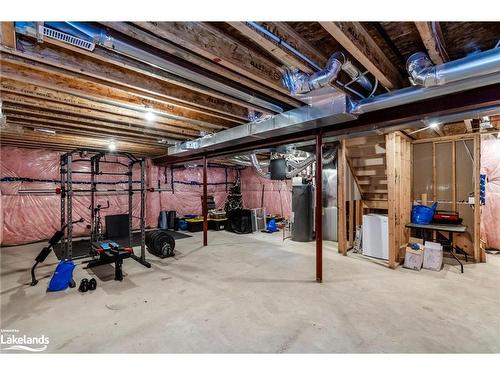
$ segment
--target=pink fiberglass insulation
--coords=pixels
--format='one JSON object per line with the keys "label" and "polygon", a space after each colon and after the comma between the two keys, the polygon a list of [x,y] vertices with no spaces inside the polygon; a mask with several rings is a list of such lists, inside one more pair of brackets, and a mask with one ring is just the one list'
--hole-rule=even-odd
{"label": "pink fiberglass insulation", "polygon": [[[1,226],[0,239],[2,245],[14,245],[49,239],[60,226],[60,196],[53,194],[20,194],[18,189],[55,189],[60,183],[37,181],[2,181],[0,185],[0,222]],[[146,210],[145,215],[146,227],[155,228],[158,222],[159,210],[177,210],[179,215],[190,214],[201,214],[202,176],[202,168],[174,169],[174,192],[146,192]],[[38,180],[59,180],[59,162],[61,153],[47,150],[36,150],[4,146],[0,147],[1,157],[0,170],[2,179],[19,178]],[[208,168],[208,194],[214,196],[217,207],[222,208],[227,196],[225,182],[225,168]],[[83,216],[85,223],[74,225],[74,236],[88,235],[89,231],[86,227],[90,219],[90,196],[74,197],[73,216],[75,220]],[[165,168],[154,166],[151,160],[146,159],[145,187],[157,189],[159,177],[161,188],[170,188],[170,170],[167,171],[167,181],[165,185]],[[105,206],[109,199],[110,208],[102,211],[102,216],[127,213],[128,207],[128,195],[98,195],[97,201]],[[127,176],[112,176],[105,175],[97,177],[100,182],[124,181],[124,183],[100,185],[97,189],[127,189]],[[134,228],[139,228],[140,202],[138,192],[133,199]],[[102,164],[102,171],[113,172],[126,170],[125,167],[113,164]],[[89,175],[75,174],[73,180],[80,182],[89,182]],[[74,163],[74,170],[89,170],[89,163],[82,164]],[[133,171],[133,180],[140,180],[140,169],[137,165]],[[233,182],[236,176],[234,170],[228,169],[228,182]],[[74,189],[89,189],[89,184],[74,184]],[[107,156],[107,160],[116,160],[116,157]],[[135,183],[133,188],[139,188],[139,184]]]}
{"label": "pink fiberglass insulation", "polygon": [[[203,179],[203,170],[200,166],[193,168],[174,168],[173,173],[174,183],[174,192],[169,191],[158,193],[150,193],[154,199],[159,201],[161,210],[176,210],[179,216],[188,214],[197,215],[202,215],[201,199],[203,191],[202,185]],[[207,191],[209,196],[213,196],[217,208],[223,209],[227,196],[225,181],[226,182],[225,169],[217,167],[209,167],[207,177]],[[171,187],[171,178],[170,169],[167,167],[167,181],[165,185],[165,167],[159,167],[159,175],[162,186]],[[229,168],[227,170],[227,180],[230,184],[236,180],[236,170]]]}
{"label": "pink fiberglass insulation", "polygon": [[277,180],[269,180],[259,176],[252,168],[245,168],[241,173],[241,185],[244,207],[247,208],[259,208],[265,206],[267,214],[283,215],[288,218],[291,216],[292,189],[290,180],[279,181]]}
{"label": "pink fiberglass insulation", "polygon": [[487,179],[486,186],[486,204],[482,207],[481,218],[481,238],[486,241],[486,247],[491,248],[500,249],[500,162],[500,139],[488,139],[481,142],[481,173],[486,175]]}
{"label": "pink fiberglass insulation", "polygon": [[[44,150],[25,149],[14,147],[1,147],[1,177],[32,179],[36,181],[4,181],[0,184],[3,222],[2,245],[12,245],[49,239],[60,226],[60,195],[50,194],[22,194],[18,190],[35,189],[54,189],[61,185],[57,182],[35,180],[59,180],[59,162],[61,153]],[[74,225],[73,231],[74,236],[89,235],[89,230],[85,227],[90,221],[90,197],[86,195],[77,195],[73,201],[73,217],[75,221],[82,216],[86,222]],[[97,202],[106,205],[109,200],[110,208],[103,211],[103,215],[124,214],[128,209],[128,195],[98,195]],[[127,189],[127,176],[113,176],[105,175],[98,177],[98,181],[103,182],[123,181],[124,183],[99,185],[97,189]],[[90,176],[82,174],[76,174],[72,177],[74,181],[73,189],[89,189]],[[137,195],[133,200],[133,225],[136,229],[139,226],[140,202]],[[102,164],[102,171],[111,172],[119,172],[126,171],[126,167],[113,164]],[[73,163],[73,171],[89,171],[89,163]],[[140,169],[137,165],[133,170],[133,180],[140,180]],[[107,157],[107,160],[117,161],[117,157]],[[139,187],[138,183],[133,187]]]}

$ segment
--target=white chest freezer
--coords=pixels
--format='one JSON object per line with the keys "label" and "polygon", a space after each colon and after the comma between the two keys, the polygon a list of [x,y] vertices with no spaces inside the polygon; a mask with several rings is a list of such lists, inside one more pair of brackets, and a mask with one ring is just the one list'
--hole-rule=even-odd
{"label": "white chest freezer", "polygon": [[377,214],[367,214],[363,215],[362,238],[362,251],[363,255],[373,257],[375,258],[388,260],[388,219],[387,215]]}

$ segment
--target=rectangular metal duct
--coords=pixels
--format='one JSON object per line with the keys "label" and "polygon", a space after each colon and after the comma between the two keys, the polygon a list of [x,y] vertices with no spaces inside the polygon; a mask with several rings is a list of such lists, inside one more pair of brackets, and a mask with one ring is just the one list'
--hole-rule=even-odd
{"label": "rectangular metal duct", "polygon": [[248,142],[251,138],[267,138],[282,135],[291,134],[305,129],[318,128],[325,126],[357,119],[357,116],[349,113],[349,100],[345,94],[338,92],[329,96],[328,100],[323,101],[310,106],[305,106],[279,114],[260,122],[256,121],[245,124],[210,135],[190,142],[191,147],[187,149],[184,143],[178,144],[169,148],[168,155],[184,156],[197,154],[204,150],[215,150]]}

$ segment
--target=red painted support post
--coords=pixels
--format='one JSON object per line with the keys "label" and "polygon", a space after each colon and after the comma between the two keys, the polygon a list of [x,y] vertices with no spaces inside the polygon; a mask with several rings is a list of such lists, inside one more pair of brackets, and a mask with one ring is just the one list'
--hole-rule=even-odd
{"label": "red painted support post", "polygon": [[322,132],[320,131],[316,136],[316,160],[315,183],[315,196],[316,200],[315,209],[315,224],[316,246],[316,281],[320,283],[322,282],[322,268],[323,270],[322,261],[322,209],[323,211],[322,202]]}
{"label": "red painted support post", "polygon": [[207,159],[205,155],[203,158],[203,198],[202,203],[203,225],[203,246],[207,246],[208,244],[208,215],[207,192]]}

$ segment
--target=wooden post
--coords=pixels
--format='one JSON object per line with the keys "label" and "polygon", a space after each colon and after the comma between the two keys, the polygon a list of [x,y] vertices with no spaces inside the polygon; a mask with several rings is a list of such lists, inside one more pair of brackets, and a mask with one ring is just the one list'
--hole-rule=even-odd
{"label": "wooden post", "polygon": [[340,146],[338,153],[338,166],[337,189],[338,213],[338,252],[344,254],[342,255],[347,255],[346,226],[346,207],[345,203],[346,193],[346,170],[347,166],[346,157],[346,145],[345,140],[342,140]]}
{"label": "wooden post", "polygon": [[203,199],[202,203],[203,223],[203,246],[207,246],[208,244],[208,215],[207,192],[207,159],[205,155],[203,158]]}
{"label": "wooden post", "polygon": [[316,281],[320,283],[322,282],[322,234],[323,216],[322,193],[322,132],[320,131],[316,136],[316,156],[315,189],[315,224],[316,246]]}
{"label": "wooden post", "polygon": [[397,267],[396,255],[399,250],[397,239],[397,210],[398,200],[396,199],[397,191],[396,150],[396,136],[394,132],[386,135],[386,152],[388,199],[388,248],[389,254],[388,265],[391,269]]}
{"label": "wooden post", "polygon": [[481,216],[480,193],[480,166],[481,150],[480,135],[475,133],[474,140],[474,162],[473,166],[474,170],[474,213],[473,211],[474,219],[474,224],[473,233],[474,239],[473,250],[473,254],[475,262],[486,262],[485,255],[486,254],[482,254],[480,243],[480,224]]}

